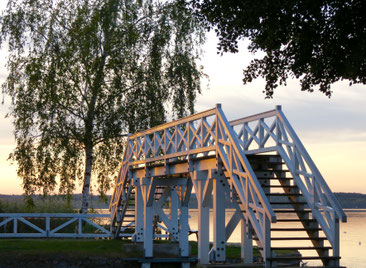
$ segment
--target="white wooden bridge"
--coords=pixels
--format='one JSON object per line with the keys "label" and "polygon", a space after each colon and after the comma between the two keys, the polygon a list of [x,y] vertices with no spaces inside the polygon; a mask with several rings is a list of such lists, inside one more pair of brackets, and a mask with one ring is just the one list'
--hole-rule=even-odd
{"label": "white wooden bridge", "polygon": [[[189,216],[188,203],[194,188],[198,203],[198,260],[200,264],[221,263],[226,261],[226,244],[236,226],[241,225],[241,245],[242,259],[244,263],[253,263],[253,244],[258,245],[265,267],[276,267],[287,264],[291,261],[319,260],[320,265],[338,267],[340,258],[339,245],[339,221],[346,222],[346,215],[328,186],[279,106],[270,111],[229,122],[226,118],[221,106],[217,104],[216,108],[134,134],[128,137],[119,173],[110,206],[111,214],[111,234],[116,238],[129,238],[136,242],[143,242],[145,258],[153,258],[153,239],[163,235],[160,231],[166,231],[169,238],[179,244],[181,257],[187,257],[189,253],[188,236],[190,231],[188,221]],[[213,202],[213,245],[210,249],[209,233],[210,219],[210,202]],[[225,219],[225,203],[230,202],[236,211],[230,219]],[[299,250],[304,256],[281,256],[281,250]]]}
{"label": "white wooden bridge", "polygon": [[[188,266],[189,252],[188,236],[191,232],[188,221],[189,215],[188,204],[193,190],[196,194],[198,205],[198,260],[200,264],[224,263],[226,259],[226,243],[239,223],[241,230],[241,252],[243,263],[253,263],[253,244],[258,246],[265,267],[279,267],[297,261],[318,260],[319,264],[326,267],[340,267],[339,221],[346,222],[346,215],[296,134],[279,106],[270,111],[228,122],[220,105],[213,109],[128,136],[119,173],[110,205],[111,214],[70,214],[30,213],[0,214],[0,238],[18,238],[27,237],[50,238],[70,237],[77,238],[123,238],[143,243],[145,257],[142,266],[149,266],[153,261],[153,240],[164,237],[179,244],[182,266]],[[213,246],[210,248],[210,206],[213,202]],[[281,255],[284,251],[301,251],[302,256]],[[226,220],[226,203],[236,211]],[[110,221],[111,229],[107,230],[105,226]]]}

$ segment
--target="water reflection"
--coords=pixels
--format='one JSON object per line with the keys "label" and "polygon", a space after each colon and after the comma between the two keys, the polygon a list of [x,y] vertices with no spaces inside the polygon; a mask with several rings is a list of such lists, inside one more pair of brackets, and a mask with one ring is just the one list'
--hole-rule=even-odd
{"label": "water reflection", "polygon": [[[340,234],[341,258],[341,265],[351,268],[355,268],[366,267],[366,210],[360,210],[356,211],[346,211],[349,220],[345,223],[341,223]],[[191,208],[190,213],[190,225],[191,229],[197,229],[198,225],[197,210]],[[228,242],[236,243],[240,242],[240,225],[238,225]],[[212,242],[213,236],[212,232],[213,228],[212,224],[213,214],[210,213],[210,239]],[[228,222],[234,211],[229,209],[226,213],[226,222]],[[196,236],[191,235],[189,240],[196,240]],[[310,255],[315,254],[310,252],[303,252],[304,255]],[[308,264],[320,264],[316,262],[308,262]],[[294,227],[290,222],[288,227]],[[292,235],[297,236],[296,232]],[[287,217],[290,215],[283,215]]]}

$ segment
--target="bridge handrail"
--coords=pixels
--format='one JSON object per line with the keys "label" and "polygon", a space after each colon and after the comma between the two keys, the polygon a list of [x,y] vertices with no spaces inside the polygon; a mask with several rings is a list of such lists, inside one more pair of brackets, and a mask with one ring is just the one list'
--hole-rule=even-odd
{"label": "bridge handrail", "polygon": [[279,153],[284,160],[293,177],[295,182],[301,191],[307,203],[312,210],[314,216],[318,221],[331,244],[336,248],[339,243],[335,242],[339,239],[338,230],[338,219],[346,221],[347,217],[335,196],[327,184],[316,166],[279,106],[274,110],[247,117],[231,121],[230,124],[239,136],[240,143],[246,154],[266,153],[275,151]]}
{"label": "bridge handrail", "polygon": [[[234,155],[242,167],[236,168],[236,172],[240,173],[237,180],[236,187],[238,188],[242,187],[241,180],[247,180],[251,194],[255,200],[251,201],[244,198],[244,188],[240,197],[246,206],[248,213],[247,217],[251,220],[256,230],[263,233],[258,235],[262,244],[264,238],[265,220],[260,220],[257,218],[267,216],[269,221],[275,222],[276,217],[259,183],[259,182],[238,142],[236,133],[234,133],[222,111],[220,104],[215,108],[146,130],[129,136],[122,167],[124,176],[128,175],[125,170],[128,162],[131,166],[146,163],[153,161],[179,157],[189,158],[199,154],[211,152],[218,152],[218,144],[230,144],[231,148],[230,157]],[[224,129],[222,133],[226,134],[225,141],[219,141],[217,129],[219,125]],[[112,221],[116,214],[116,209],[111,206],[112,212]],[[221,149],[221,157],[230,153]],[[113,198],[113,202],[118,202],[117,198]],[[120,178],[119,184],[125,178]],[[115,195],[120,197],[121,193]]]}
{"label": "bridge handrail", "polygon": [[347,222],[347,217],[340,204],[334,194],[330,189],[320,172],[307,151],[295,132],[287,119],[282,111],[278,108],[277,113],[278,119],[283,123],[295,144],[296,148],[301,154],[312,172],[315,176],[315,178],[319,184],[319,185],[325,193],[332,204],[332,206],[338,216],[343,222]]}
{"label": "bridge handrail", "polygon": [[200,119],[200,118],[215,115],[216,109],[217,108],[213,108],[208,110],[197,113],[186,117],[179,119],[166,123],[160,125],[140,132],[138,132],[129,136],[129,139],[133,139],[149,134],[169,128],[175,126],[193,121]]}
{"label": "bridge handrail", "polygon": [[233,148],[239,159],[249,178],[251,183],[255,187],[254,189],[260,199],[261,204],[262,203],[267,215],[271,219],[272,223],[276,221],[276,216],[256,176],[248,160],[245,155],[245,153],[242,149],[238,141],[237,135],[231,127],[224,114],[220,106],[217,109],[218,117],[223,125],[228,136],[228,140],[234,145]]}
{"label": "bridge handrail", "polygon": [[123,192],[129,162],[127,158],[129,151],[130,143],[128,138],[125,143],[123,155],[118,175],[115,181],[115,186],[111,199],[109,207],[109,211],[111,211],[111,212],[110,216],[112,221],[114,220],[117,212],[117,204],[119,203],[119,199],[120,199]]}
{"label": "bridge handrail", "polygon": [[111,214],[89,214],[69,213],[0,213],[0,218],[15,217],[20,217],[39,218],[51,217],[54,218],[103,218],[109,218]]}

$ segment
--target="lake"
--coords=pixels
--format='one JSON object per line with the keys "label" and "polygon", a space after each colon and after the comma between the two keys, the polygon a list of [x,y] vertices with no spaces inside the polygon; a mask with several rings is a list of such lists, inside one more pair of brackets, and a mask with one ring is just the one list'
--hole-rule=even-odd
{"label": "lake", "polygon": [[[351,268],[359,268],[366,267],[366,210],[349,211],[345,210],[348,218],[346,223],[341,223],[340,234],[341,265]],[[197,209],[190,209],[190,227],[195,230],[197,230]],[[228,242],[235,243],[240,242],[240,225],[238,225]],[[212,233],[213,228],[212,223],[212,213],[211,212],[210,235],[210,240],[212,241],[213,234]],[[227,210],[226,215],[226,221],[228,221],[230,216],[233,214],[233,210]],[[309,261],[307,265],[319,265],[321,262],[312,261],[314,262]],[[191,235],[189,240],[196,240],[195,235]],[[288,227],[294,227],[290,222]],[[284,215],[284,217],[288,217],[288,215]]]}

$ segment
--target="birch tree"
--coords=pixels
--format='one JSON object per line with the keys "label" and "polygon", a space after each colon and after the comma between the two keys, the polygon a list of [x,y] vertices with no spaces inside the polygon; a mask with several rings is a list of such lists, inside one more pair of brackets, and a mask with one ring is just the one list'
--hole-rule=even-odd
{"label": "birch tree", "polygon": [[12,98],[9,115],[13,118],[16,147],[10,158],[16,162],[18,176],[22,178],[25,196],[37,193],[49,194],[58,188],[60,193],[71,195],[79,182],[82,186],[82,196],[81,213],[87,213],[90,188],[94,183],[102,196],[113,184],[111,179],[117,171],[122,154],[124,135],[163,123],[168,113],[178,118],[194,112],[194,101],[200,90],[201,67],[195,64],[200,55],[199,45],[204,41],[202,27],[180,1],[126,0],[10,0],[0,19],[1,30],[0,45],[7,42],[9,49],[7,65],[9,73],[1,91]]}

